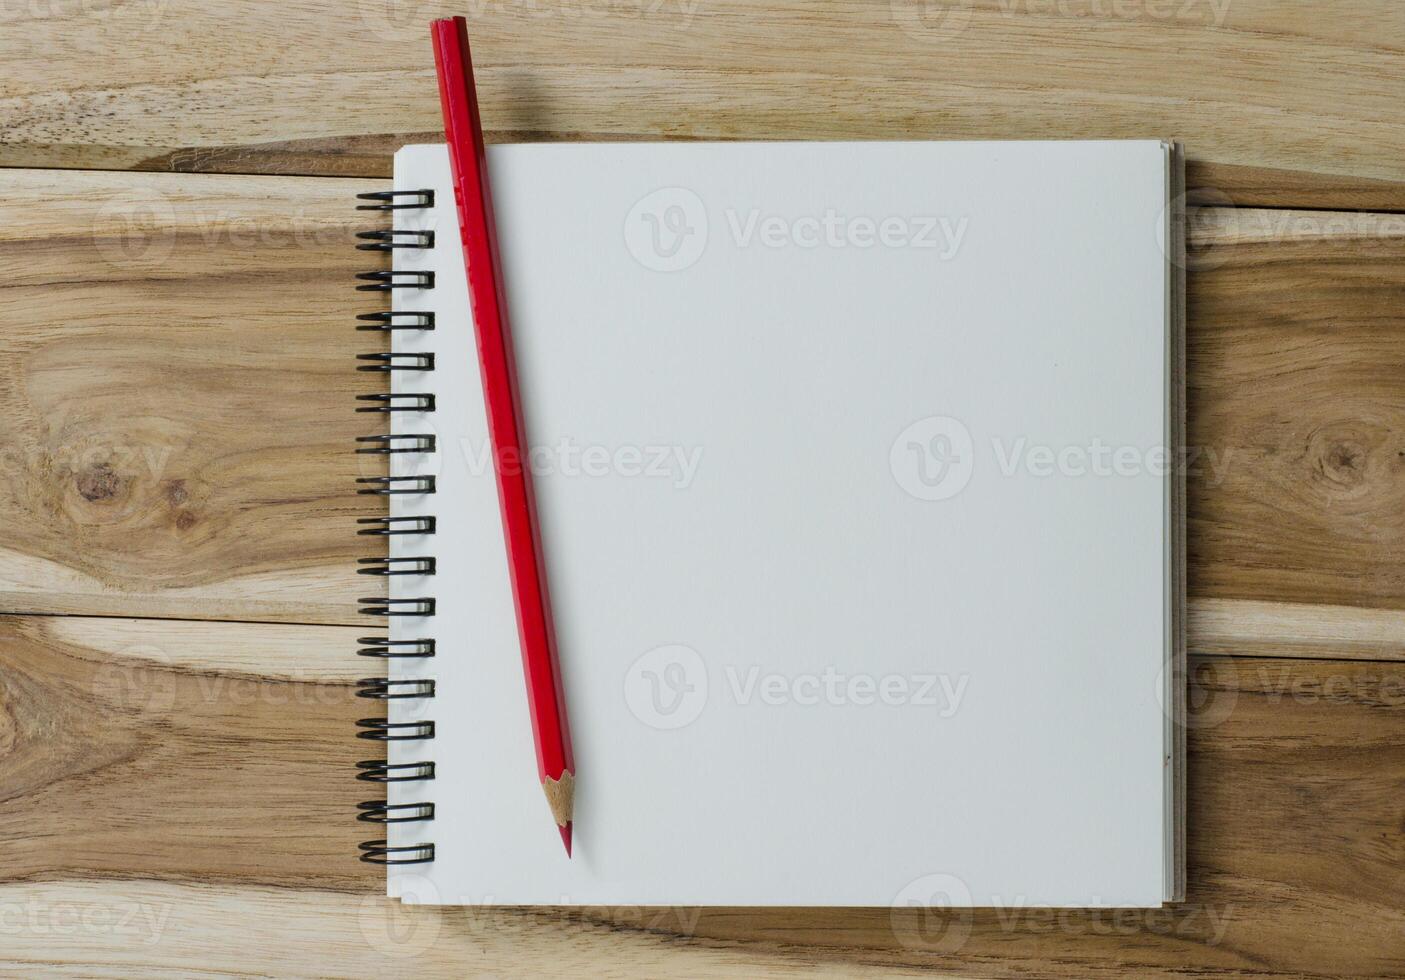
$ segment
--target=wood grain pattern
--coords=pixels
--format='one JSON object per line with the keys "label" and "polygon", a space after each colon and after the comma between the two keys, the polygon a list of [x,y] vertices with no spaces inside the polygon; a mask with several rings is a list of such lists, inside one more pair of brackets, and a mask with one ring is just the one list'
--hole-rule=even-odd
{"label": "wood grain pattern", "polygon": [[[353,629],[280,624],[355,622],[353,559],[370,551],[352,523],[375,506],[349,492],[360,467],[348,450],[365,423],[349,411],[351,395],[377,386],[349,368],[367,338],[349,329],[360,303],[349,282],[366,258],[350,249],[359,181],[10,171],[0,176],[0,298],[0,434],[8,478],[0,490],[0,610],[91,614],[0,619],[0,928],[5,968],[31,975],[227,972],[458,975],[466,961],[499,972],[540,972],[569,952],[626,972],[766,976],[821,969],[840,975],[931,970],[981,976],[1404,974],[1401,873],[1405,627],[1399,553],[1401,431],[1405,429],[1400,216],[1230,209],[1212,195],[1192,213],[1190,360],[1191,649],[1237,657],[1198,659],[1192,746],[1189,902],[1161,915],[1007,909],[962,916],[886,910],[401,910],[376,897],[380,876],[351,858],[359,832],[349,813],[366,788],[348,775],[359,750],[350,723],[368,710],[351,695]],[[251,959],[235,929],[272,936],[270,951]],[[92,613],[183,617],[177,621],[90,617]],[[192,618],[263,620],[258,623],[195,623]]]}
{"label": "wood grain pattern", "polygon": [[350,452],[368,422],[354,413],[354,394],[379,390],[384,382],[354,369],[354,353],[381,346],[379,335],[353,331],[353,314],[378,307],[351,287],[353,272],[380,264],[352,247],[359,222],[353,199],[365,182],[285,178],[264,180],[14,171],[0,174],[0,316],[8,326],[0,342],[0,448],[7,478],[0,485],[0,512],[8,532],[0,545],[0,608],[7,610],[352,623],[356,595],[377,590],[353,574],[354,558],[374,553],[375,541],[355,535],[355,517],[376,513],[376,499],[356,496],[354,478],[379,466]]}
{"label": "wood grain pattern", "polygon": [[[102,620],[0,617],[0,904],[0,968],[27,973],[47,962],[55,975],[83,963],[114,976],[249,972],[274,975],[459,976],[466,970],[523,975],[554,973],[562,961],[607,964],[615,973],[769,977],[824,966],[836,975],[899,973],[924,968],[971,976],[1097,976],[1402,975],[1405,971],[1405,840],[1399,801],[1405,797],[1405,666],[1394,664],[1196,657],[1192,673],[1190,885],[1186,903],[1162,912],[1087,910],[1064,913],[1021,907],[1018,895],[1003,909],[964,912],[876,909],[589,909],[403,908],[380,897],[380,875],[354,860],[355,801],[375,794],[349,777],[353,760],[366,753],[350,735],[360,709],[345,683],[292,682],[307,646],[349,644],[351,630],[309,626],[296,646],[286,627],[230,624],[126,623],[120,643],[102,635]],[[262,663],[275,678],[244,676]],[[256,951],[237,938],[257,935]]]}
{"label": "wood grain pattern", "polygon": [[[913,976],[912,969],[882,963],[879,957],[829,957],[828,951],[781,946],[766,942],[731,943],[681,940],[663,928],[693,921],[687,910],[618,910],[625,923],[602,921],[589,913],[563,915],[552,910],[401,908],[373,895],[236,886],[104,881],[0,885],[0,913],[9,924],[0,951],[0,969],[27,977],[177,978],[225,976],[372,978],[542,977],[568,975],[622,976],[711,978]],[[236,925],[248,937],[245,943],[230,934]]]}
{"label": "wood grain pattern", "polygon": [[[352,779],[356,759],[376,756],[375,745],[353,738],[355,717],[376,715],[346,681],[330,684],[319,666],[303,673],[307,650],[325,662],[331,646],[339,646],[345,664],[355,665],[353,630],[304,628],[301,636],[291,636],[289,627],[226,624],[199,634],[191,625],[150,620],[124,623],[117,635],[103,633],[108,621],[34,617],[0,618],[0,836],[4,879],[127,875],[208,881],[243,881],[296,886],[314,877],[323,887],[374,888],[380,876],[352,858],[359,835],[353,819],[356,788],[374,799],[374,788]],[[266,677],[260,663],[276,663]]]}
{"label": "wood grain pattern", "polygon": [[0,165],[205,170],[385,176],[394,144],[440,130],[426,25],[432,17],[465,13],[470,19],[486,127],[493,139],[1102,138],[1175,136],[1189,147],[1193,184],[1205,180],[1243,204],[1394,209],[1405,207],[1405,123],[1398,101],[1405,84],[1405,8],[1392,0],[1337,0],[1327,5],[1251,0],[777,0],[761,5],[744,0],[350,0],[303,0],[279,5],[276,31],[259,0],[131,0],[109,3],[39,0],[0,11]]}
{"label": "wood grain pattern", "polygon": [[[352,275],[369,261],[350,244],[362,220],[352,208],[354,192],[380,183],[294,178],[9,171],[0,175],[0,314],[8,328],[0,342],[0,447],[9,477],[0,487],[0,519],[11,531],[0,544],[0,611],[355,624],[354,600],[377,589],[351,569],[375,544],[354,534],[354,519],[374,512],[375,501],[354,495],[352,480],[372,465],[348,451],[369,423],[351,411],[353,394],[377,389],[376,378],[353,371],[353,356],[377,338],[351,329],[353,314],[376,305],[352,289]],[[1262,603],[1401,609],[1405,602],[1405,267],[1405,215],[1201,207],[1192,208],[1189,355],[1191,649],[1239,653],[1247,637],[1223,613],[1196,614],[1202,601]],[[1342,656],[1306,615],[1279,619],[1271,640],[1298,655]],[[1405,633],[1369,640],[1378,650],[1405,646]]]}
{"label": "wood grain pattern", "polygon": [[1405,380],[1405,216],[1212,209],[1198,211],[1188,292],[1188,442],[1202,450],[1189,482],[1189,553],[1192,596],[1402,609],[1405,603]]}
{"label": "wood grain pattern", "polygon": [[1380,661],[1405,661],[1405,612],[1401,610],[1208,598],[1190,601],[1187,630],[1191,649],[1196,653],[1262,657],[1286,657]]}

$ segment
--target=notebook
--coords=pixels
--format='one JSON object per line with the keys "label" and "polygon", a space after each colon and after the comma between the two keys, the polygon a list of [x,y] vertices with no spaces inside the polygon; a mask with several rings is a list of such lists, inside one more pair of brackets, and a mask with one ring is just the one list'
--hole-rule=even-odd
{"label": "notebook", "polygon": [[360,651],[389,672],[362,691],[389,708],[360,731],[388,754],[361,767],[388,795],[361,808],[415,862],[387,866],[387,892],[407,902],[445,904],[1159,906],[1184,894],[1183,511],[1178,453],[1182,426],[1181,155],[1162,141],[1016,142],[549,144],[491,146],[488,155],[533,481],[576,763],[575,854],[568,860],[541,801],[446,148],[410,145],[397,152],[385,230],[372,238],[390,257],[375,284],[391,302],[362,319],[386,344],[360,366],[388,373],[389,393],[364,403],[385,426],[389,479],[366,466],[362,490],[385,494],[389,514],[361,528],[389,545],[362,570],[387,576],[390,600],[364,603],[388,632],[365,638]]}

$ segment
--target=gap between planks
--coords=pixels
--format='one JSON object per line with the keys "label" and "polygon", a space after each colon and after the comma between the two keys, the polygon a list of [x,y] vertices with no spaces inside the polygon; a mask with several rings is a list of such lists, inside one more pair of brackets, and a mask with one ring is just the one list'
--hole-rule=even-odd
{"label": "gap between planks", "polygon": [[[1199,597],[1188,600],[1187,651],[1195,656],[1405,663],[1405,610]],[[115,645],[157,634],[199,646],[203,636],[216,646],[224,644],[220,628],[228,628],[231,646],[241,631],[250,634],[265,649],[270,639],[311,646],[324,652],[315,674],[327,676],[332,683],[346,682],[365,669],[350,656],[356,634],[383,629],[383,624],[369,623],[362,625],[102,614],[23,612],[4,612],[0,618],[52,622],[54,631],[116,653]],[[280,675],[275,658],[258,659],[258,674],[266,676],[265,667]],[[240,656],[227,664],[242,672],[254,664]],[[198,667],[204,658],[176,656],[176,660]],[[355,664],[355,670],[338,669],[337,663]],[[211,667],[227,661],[225,657],[215,656]],[[309,680],[308,676],[289,676],[288,680]],[[335,659],[345,653],[346,661]]]}

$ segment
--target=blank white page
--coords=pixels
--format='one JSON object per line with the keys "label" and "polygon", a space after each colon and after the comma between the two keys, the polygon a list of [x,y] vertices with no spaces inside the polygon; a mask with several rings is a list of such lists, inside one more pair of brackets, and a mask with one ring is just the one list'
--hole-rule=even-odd
{"label": "blank white page", "polygon": [[396,636],[436,636],[437,658],[393,664],[399,676],[436,678],[433,701],[392,705],[395,717],[433,717],[436,740],[392,745],[393,760],[434,759],[437,779],[392,787],[393,800],[434,800],[434,822],[392,826],[392,842],[435,841],[435,863],[390,870],[390,891],[409,901],[450,903],[1159,906],[1167,891],[1165,679],[1168,579],[1166,144],[1139,142],[513,145],[490,148],[489,158],[518,370],[577,769],[575,859],[566,860],[538,783],[446,151],[412,146],[396,155],[396,188],[435,188],[435,211],[398,213],[397,227],[436,227],[434,250],[397,252],[397,268],[436,270],[434,290],[397,292],[396,308],[437,310],[436,331],[396,333],[396,350],[436,352],[435,372],[395,375],[396,390],[435,392],[435,414],[394,416],[396,431],[438,433],[439,453],[395,458],[397,472],[438,472],[438,494],[394,499],[395,514],[435,514],[434,537],[391,539],[396,554],[438,556],[435,577],[391,579],[396,596],[435,595],[438,616],[396,623]]}

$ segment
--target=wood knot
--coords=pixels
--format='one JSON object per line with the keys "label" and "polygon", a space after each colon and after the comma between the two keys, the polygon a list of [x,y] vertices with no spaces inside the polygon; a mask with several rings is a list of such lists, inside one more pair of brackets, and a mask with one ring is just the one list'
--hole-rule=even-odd
{"label": "wood knot", "polygon": [[194,514],[189,511],[181,511],[176,520],[176,525],[178,529],[184,531],[188,530],[196,524],[197,520]]}
{"label": "wood knot", "polygon": [[1307,433],[1303,461],[1318,492],[1324,494],[1323,500],[1338,503],[1356,500],[1356,505],[1374,507],[1384,503],[1381,494],[1393,462],[1396,437],[1390,426],[1368,418],[1328,422]]}
{"label": "wood knot", "polygon": [[1361,447],[1349,444],[1338,444],[1329,451],[1328,458],[1328,465],[1335,469],[1357,469],[1364,460],[1365,454]]}
{"label": "wood knot", "polygon": [[82,497],[91,502],[109,500],[119,495],[123,487],[123,480],[113,469],[109,463],[104,462],[93,465],[77,473],[75,477],[77,490]]}
{"label": "wood knot", "polygon": [[1325,449],[1321,457],[1322,474],[1335,483],[1345,486],[1356,486],[1365,480],[1368,461],[1368,450],[1359,443],[1349,441],[1333,441]]}
{"label": "wood knot", "polygon": [[179,506],[185,503],[190,496],[183,479],[174,479],[167,482],[166,495],[168,500],[172,506]]}
{"label": "wood knot", "polygon": [[12,754],[19,742],[19,727],[14,713],[8,701],[4,688],[0,686],[0,757]]}

